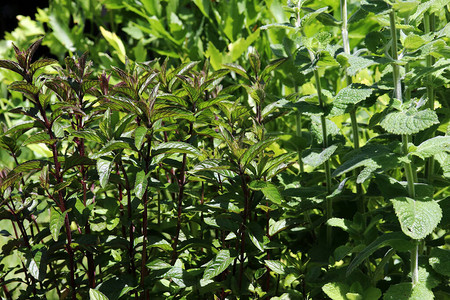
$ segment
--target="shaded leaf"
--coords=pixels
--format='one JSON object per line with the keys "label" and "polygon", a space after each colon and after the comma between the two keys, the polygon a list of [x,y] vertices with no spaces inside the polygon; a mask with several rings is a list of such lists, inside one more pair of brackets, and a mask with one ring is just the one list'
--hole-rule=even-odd
{"label": "shaded leaf", "polygon": [[47,132],[42,132],[32,135],[27,139],[23,142],[22,146],[25,146],[30,144],[43,143],[50,145],[58,141],[55,139],[51,139],[48,134]]}
{"label": "shaded leaf", "polygon": [[104,155],[106,155],[115,150],[129,149],[131,148],[129,144],[125,142],[116,140],[111,140],[102,147],[99,151],[95,153],[91,153],[91,157],[92,159],[96,159]]}
{"label": "shaded leaf", "polygon": [[387,245],[394,241],[399,241],[406,242],[405,237],[402,233],[398,232],[393,232],[389,233],[386,233],[379,237],[373,242],[366,247],[360,252],[358,254],[352,261],[349,265],[347,269],[346,274],[348,276],[366,259],[373,253],[378,249]]}
{"label": "shaded leaf", "polygon": [[21,92],[25,94],[34,95],[38,94],[39,92],[39,88],[24,81],[15,81],[8,86],[8,89]]}
{"label": "shaded leaf", "polygon": [[429,256],[429,262],[433,269],[438,273],[445,276],[450,277],[450,250],[446,249],[436,248],[432,248],[431,252]]}
{"label": "shaded leaf", "polygon": [[400,156],[392,152],[392,150],[385,146],[377,144],[368,144],[361,148],[353,151],[346,156],[348,159],[335,170],[332,175],[335,177],[356,169],[362,167],[364,167],[358,176],[357,182],[361,183],[368,179],[372,174],[391,169],[401,165]]}
{"label": "shaded leaf", "polygon": [[95,160],[93,160],[85,156],[81,156],[81,155],[75,152],[70,156],[65,159],[64,164],[64,169],[65,171],[75,166],[84,165],[95,165]]}
{"label": "shaded leaf", "polygon": [[252,160],[262,152],[267,147],[279,139],[277,138],[269,138],[269,139],[257,142],[257,143],[251,146],[244,152],[240,158],[240,162],[243,167],[245,167]]}
{"label": "shaded leaf", "polygon": [[5,68],[15,72],[21,75],[22,76],[24,76],[24,74],[23,70],[18,63],[13,61],[7,60],[0,60],[0,68]]}
{"label": "shaded leaf", "polygon": [[43,58],[44,59],[40,59],[32,63],[30,67],[30,73],[33,74],[40,68],[48,66],[54,64],[58,64],[58,61],[53,59]]}

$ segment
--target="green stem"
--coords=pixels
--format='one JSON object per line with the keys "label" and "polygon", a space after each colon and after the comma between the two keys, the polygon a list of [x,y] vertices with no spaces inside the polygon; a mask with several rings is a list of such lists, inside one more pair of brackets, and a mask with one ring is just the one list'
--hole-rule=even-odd
{"label": "green stem", "polygon": [[414,286],[419,282],[418,265],[419,241],[417,240],[416,239],[414,248],[411,252],[411,269],[412,285]]}
{"label": "green stem", "polygon": [[[350,48],[348,32],[348,21],[347,4],[347,0],[340,0],[340,4],[342,25],[341,30],[343,42],[344,52],[350,55]],[[353,141],[354,149],[360,149],[359,131],[356,114],[356,107],[350,111],[350,115],[353,137]],[[363,222],[364,228],[366,224],[365,211],[365,202],[364,198],[363,191],[361,184],[356,184],[357,193],[358,199],[358,208],[359,212],[363,215]],[[346,83],[348,87],[352,82],[352,78],[346,74]],[[354,171],[354,176],[362,170],[359,168]]]}
{"label": "green stem", "polygon": [[[324,102],[321,91],[320,77],[317,69],[314,69],[314,74],[317,93],[318,95],[319,105],[324,111]],[[329,160],[326,160],[324,164],[325,176],[326,181],[327,195],[331,195],[331,169]],[[321,115],[322,136],[323,142],[322,140],[322,145],[324,149],[328,148],[328,138],[326,124],[326,120],[325,115]],[[332,218],[333,214],[332,199],[327,197],[326,202],[326,219],[328,220]],[[327,245],[331,245],[332,241],[332,227],[328,225],[327,230]],[[312,64],[315,60],[315,56],[312,51],[308,49],[308,51]]]}
{"label": "green stem", "polygon": [[401,80],[399,66],[397,63],[398,58],[397,37],[395,18],[395,13],[393,9],[392,8],[389,15],[390,19],[390,26],[392,41],[392,57],[394,61],[392,64],[393,69],[394,89],[394,97],[399,100],[402,101],[402,97]]}
{"label": "green stem", "polygon": [[[302,135],[302,130],[301,117],[301,113],[299,112],[297,112],[296,117],[296,135],[297,137],[301,137]],[[302,156],[301,152],[302,152],[299,148],[298,151],[298,161],[300,169],[300,174],[304,173],[304,165],[301,158]]]}
{"label": "green stem", "polygon": [[[405,174],[407,181],[408,190],[408,194],[411,198],[415,199],[414,175],[412,163],[408,162],[404,165],[405,169]],[[406,157],[408,154],[408,135],[402,135],[402,145],[403,153]]]}
{"label": "green stem", "polygon": [[[392,57],[394,60],[393,65],[394,95],[398,100],[402,101],[401,78],[400,79],[399,67],[397,63],[398,58],[397,51],[397,37],[396,32],[395,13],[393,8],[390,12],[390,19],[392,42]],[[405,168],[405,175],[407,180],[408,192],[410,198],[415,199],[414,175],[413,166],[412,162],[405,162],[404,166]],[[412,282],[413,286],[418,283],[418,240],[415,240],[416,246],[411,252],[411,272]],[[409,135],[402,135],[402,148],[405,158],[408,154],[408,149]]]}
{"label": "green stem", "polygon": [[[429,109],[434,110],[434,101],[435,99],[434,94],[434,89],[431,83],[432,81],[432,76],[431,74],[427,76],[427,87],[426,85],[427,93],[427,105]],[[426,12],[423,19],[425,35],[431,33],[434,29],[434,14],[430,14]],[[434,171],[434,161],[433,157],[429,157],[427,161],[426,172],[426,177],[429,184],[432,184],[432,179]],[[434,58],[430,55],[426,55],[426,67],[431,68],[434,63]]]}

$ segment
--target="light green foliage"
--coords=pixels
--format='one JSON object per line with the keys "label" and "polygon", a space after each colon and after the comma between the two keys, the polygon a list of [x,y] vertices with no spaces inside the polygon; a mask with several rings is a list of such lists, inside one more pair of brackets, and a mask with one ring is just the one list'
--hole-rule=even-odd
{"label": "light green foliage", "polygon": [[430,199],[416,200],[406,197],[402,197],[391,200],[404,233],[414,239],[423,239],[433,231],[439,223],[442,217],[442,211],[439,205],[436,201]]}
{"label": "light green foliage", "polygon": [[234,259],[233,257],[230,257],[230,251],[228,250],[221,250],[216,256],[213,260],[208,263],[205,270],[203,274],[203,280],[211,279],[220,274],[229,266]]}
{"label": "light green foliage", "polygon": [[427,109],[418,111],[417,109],[413,108],[405,111],[397,112],[392,112],[385,116],[383,120],[379,123],[387,132],[395,134],[414,134],[426,129],[430,127],[435,124],[439,124],[438,118],[435,112],[431,110]]}
{"label": "light green foliage", "polygon": [[392,285],[384,295],[383,299],[386,300],[407,300],[435,299],[432,291],[426,287],[424,283],[418,284],[413,287],[411,283],[399,283],[401,284]]}
{"label": "light green foliage", "polygon": [[372,89],[364,85],[360,85],[352,84],[340,90],[336,96],[333,102],[333,107],[330,113],[330,116],[337,116],[346,113],[348,108],[351,109],[357,104],[369,97],[372,93]]}

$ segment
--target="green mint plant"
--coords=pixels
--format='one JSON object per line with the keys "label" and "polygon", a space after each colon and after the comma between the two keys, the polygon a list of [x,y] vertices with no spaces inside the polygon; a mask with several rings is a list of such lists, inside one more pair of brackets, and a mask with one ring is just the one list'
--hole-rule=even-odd
{"label": "green mint plant", "polygon": [[[259,9],[255,2],[176,2],[170,1],[157,8],[151,0],[141,4],[124,1],[104,4],[111,24],[103,24],[100,16],[95,22],[105,40],[92,47],[94,53],[68,57],[60,67],[55,59],[32,59],[39,44],[56,45],[55,37],[66,31],[68,39],[84,34],[65,25],[23,51],[13,46],[16,60],[0,60],[3,71],[11,73],[8,93],[1,94],[2,109],[10,108],[0,119],[0,203],[0,295],[6,299],[194,299],[213,298],[375,299],[444,298],[448,296],[448,237],[449,117],[446,96],[448,85],[448,3],[440,1],[365,1],[290,1],[284,9],[276,0]],[[152,41],[137,38],[148,26],[159,31]],[[64,24],[61,19],[45,18],[54,8],[40,12],[43,23]],[[169,58],[140,62],[156,53],[167,54]],[[72,53],[85,49],[76,43],[66,43]],[[96,53],[96,48],[111,46],[111,55]],[[97,39],[95,25],[84,42]],[[76,21],[84,16],[65,12]],[[114,12],[121,8],[128,11],[119,17]],[[188,33],[200,23],[207,27]],[[60,58],[64,57],[62,48],[55,48]],[[178,27],[179,21],[187,23],[185,28]],[[190,61],[205,56],[210,60]]]}

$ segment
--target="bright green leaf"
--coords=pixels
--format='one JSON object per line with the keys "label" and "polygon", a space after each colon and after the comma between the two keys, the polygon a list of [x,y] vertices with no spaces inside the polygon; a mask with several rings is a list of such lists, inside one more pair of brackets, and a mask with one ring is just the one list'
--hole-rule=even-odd
{"label": "bright green leaf", "polygon": [[399,112],[392,112],[385,116],[385,118],[379,123],[387,132],[395,134],[404,135],[409,135],[417,133],[434,125],[439,123],[438,117],[435,112],[429,109],[418,111],[415,109],[408,109],[410,110]]}
{"label": "bright green leaf", "polygon": [[431,233],[439,223],[442,217],[442,211],[438,203],[434,200],[416,200],[406,197],[399,197],[392,200],[395,212],[399,220],[403,232],[407,235],[414,239],[423,239]]}
{"label": "bright green leaf", "polygon": [[50,220],[50,225],[49,223],[50,228],[50,232],[54,241],[58,241],[60,230],[61,228],[64,224],[66,216],[68,211],[67,210],[63,213],[60,212],[53,207],[51,207]]}
{"label": "bright green leaf", "polygon": [[346,294],[350,289],[348,285],[344,283],[338,282],[332,282],[325,284],[322,288],[323,292],[329,297],[333,300],[348,300],[346,296]]}
{"label": "bright green leaf", "polygon": [[157,145],[152,149],[154,155],[163,154],[180,153],[184,153],[196,156],[200,156],[201,154],[200,150],[193,146],[187,143],[183,142],[164,142]]}
{"label": "bright green leaf", "polygon": [[209,262],[204,272],[202,280],[209,279],[211,279],[215,277],[225,271],[234,259],[234,258],[230,256],[230,251],[228,250],[220,250],[219,252],[213,260]]}
{"label": "bright green leaf", "polygon": [[423,158],[427,158],[443,152],[450,152],[450,136],[439,136],[432,138],[425,141],[420,144],[412,153],[413,154],[417,155]]}
{"label": "bright green leaf", "polygon": [[145,172],[145,171],[142,170],[137,173],[136,174],[136,179],[135,183],[134,192],[135,194],[138,199],[142,199],[143,196],[147,188],[148,180],[147,176]]}
{"label": "bright green leaf", "polygon": [[428,289],[424,283],[417,284],[413,287],[412,283],[409,282],[399,283],[400,284],[391,285],[387,291],[384,295],[383,300],[415,300],[434,299],[434,295],[432,291]]}
{"label": "bright green leaf", "polygon": [[122,41],[116,34],[105,29],[104,27],[100,26],[100,30],[102,34],[105,39],[115,50],[118,56],[119,60],[123,63],[125,63],[126,53],[125,47]]}
{"label": "bright green leaf", "polygon": [[274,260],[265,260],[265,265],[271,269],[274,272],[278,274],[283,275],[285,274],[285,268],[284,263],[283,265],[280,261]]}
{"label": "bright green leaf", "polygon": [[109,300],[108,297],[101,292],[97,290],[90,288],[89,291],[89,299],[92,300]]}
{"label": "bright green leaf", "polygon": [[306,164],[311,166],[315,168],[319,166],[328,160],[334,153],[338,147],[338,145],[331,145],[331,146],[321,151],[320,150],[322,149],[309,149],[303,152],[302,156],[302,161]]}

